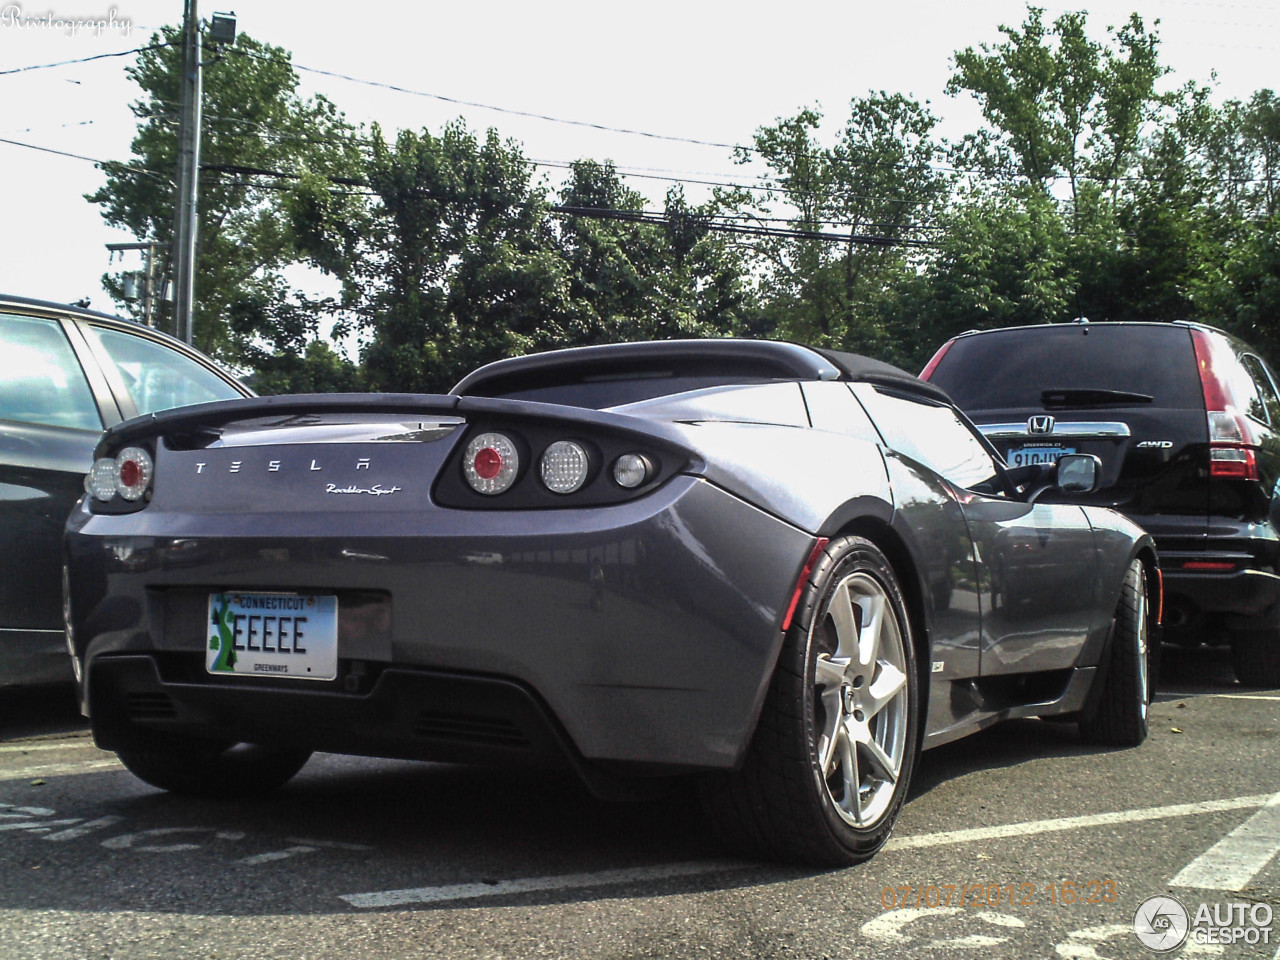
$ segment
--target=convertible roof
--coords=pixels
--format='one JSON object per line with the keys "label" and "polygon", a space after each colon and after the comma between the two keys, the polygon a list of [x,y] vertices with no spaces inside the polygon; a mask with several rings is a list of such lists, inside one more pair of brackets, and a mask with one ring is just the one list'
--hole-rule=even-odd
{"label": "convertible roof", "polygon": [[522,390],[606,380],[666,376],[720,376],[728,380],[839,380],[868,382],[948,402],[946,392],[890,364],[855,354],[814,348],[790,342],[728,338],[652,341],[572,348],[495,361],[465,376],[450,392],[457,395],[501,396]]}

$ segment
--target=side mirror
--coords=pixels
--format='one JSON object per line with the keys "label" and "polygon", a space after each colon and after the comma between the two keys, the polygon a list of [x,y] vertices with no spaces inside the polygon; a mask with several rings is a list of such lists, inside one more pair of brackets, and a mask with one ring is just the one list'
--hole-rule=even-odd
{"label": "side mirror", "polygon": [[1061,491],[1068,493],[1089,493],[1097,490],[1101,474],[1101,461],[1097,456],[1085,454],[1067,454],[1060,457],[1057,462],[1056,485]]}

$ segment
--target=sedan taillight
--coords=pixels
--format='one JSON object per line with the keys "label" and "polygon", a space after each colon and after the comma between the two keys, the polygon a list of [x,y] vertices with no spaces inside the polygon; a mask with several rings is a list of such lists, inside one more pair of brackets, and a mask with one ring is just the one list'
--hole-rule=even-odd
{"label": "sedan taillight", "polygon": [[153,461],[147,450],[136,446],[123,448],[114,458],[98,458],[85,480],[85,488],[95,499],[104,503],[111,501],[117,496],[130,503],[141,500],[149,488],[154,471]]}

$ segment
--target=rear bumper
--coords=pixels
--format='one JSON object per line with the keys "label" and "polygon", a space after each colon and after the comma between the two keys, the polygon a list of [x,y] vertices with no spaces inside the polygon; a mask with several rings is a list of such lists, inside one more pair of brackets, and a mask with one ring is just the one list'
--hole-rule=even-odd
{"label": "rear bumper", "polygon": [[[174,726],[207,736],[367,755],[479,761],[520,756],[531,762],[576,765],[623,764],[675,769],[725,769],[736,764],[750,737],[781,640],[780,623],[813,537],[703,481],[679,476],[642,500],[601,510],[524,512],[438,510],[369,520],[365,535],[319,535],[315,515],[306,516],[307,535],[300,536],[288,513],[238,517],[139,513],[113,517],[74,512],[68,530],[75,648],[87,678],[81,695],[101,746],[119,746],[150,729]],[[333,592],[339,604],[339,671],[334,681],[209,676],[203,666],[208,593],[222,590]]]}
{"label": "rear bumper", "polygon": [[1280,625],[1280,576],[1270,572],[1253,569],[1239,569],[1232,572],[1195,572],[1168,570],[1163,571],[1166,611],[1177,608],[1178,604],[1186,604],[1189,613],[1235,617],[1256,621],[1264,621]]}
{"label": "rear bumper", "polygon": [[533,691],[517,682],[496,678],[393,668],[382,670],[366,694],[266,689],[247,684],[233,685],[174,682],[166,678],[156,657],[144,655],[120,655],[95,659],[90,680],[96,743],[104,749],[122,749],[144,743],[149,732],[172,732],[194,737],[296,746],[327,752],[418,760],[574,769],[598,796],[625,798],[634,792],[626,783],[639,774],[657,775],[671,771],[657,766],[635,766],[611,771],[584,761],[553,714]]}

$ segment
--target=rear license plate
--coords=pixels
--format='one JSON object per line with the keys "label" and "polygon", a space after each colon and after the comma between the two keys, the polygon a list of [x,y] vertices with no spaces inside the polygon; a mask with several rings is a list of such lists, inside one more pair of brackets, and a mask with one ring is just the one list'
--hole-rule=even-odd
{"label": "rear license plate", "polygon": [[209,627],[206,657],[207,672],[217,675],[244,675],[333,680],[337,672],[337,600],[336,596],[234,592],[209,594]]}
{"label": "rear license plate", "polygon": [[1058,445],[1019,446],[1010,449],[1007,456],[1007,462],[1010,467],[1017,467],[1042,464],[1054,464],[1061,456],[1076,453],[1075,448],[1066,447]]}

